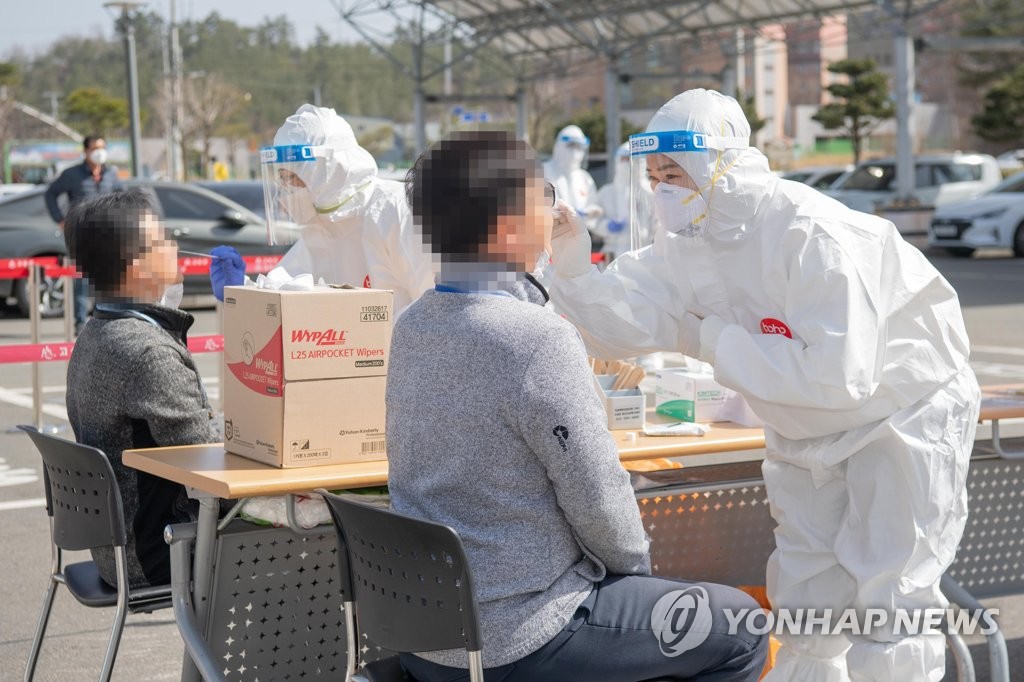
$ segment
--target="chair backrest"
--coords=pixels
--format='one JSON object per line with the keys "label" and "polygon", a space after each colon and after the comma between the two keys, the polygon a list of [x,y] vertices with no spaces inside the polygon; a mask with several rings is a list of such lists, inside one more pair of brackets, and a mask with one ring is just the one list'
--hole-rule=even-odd
{"label": "chair backrest", "polygon": [[82,550],[105,546],[125,546],[126,538],[122,501],[112,467],[106,455],[98,449],[42,433],[30,426],[18,425],[33,441],[43,460],[47,511],[53,522],[53,543],[65,550]]}
{"label": "chair backrest", "polygon": [[339,547],[347,554],[359,629],[373,641],[387,649],[400,652],[434,651],[444,649],[465,648],[469,651],[481,651],[480,629],[468,562],[459,535],[447,526],[418,519],[325,493],[325,499],[338,528]]}

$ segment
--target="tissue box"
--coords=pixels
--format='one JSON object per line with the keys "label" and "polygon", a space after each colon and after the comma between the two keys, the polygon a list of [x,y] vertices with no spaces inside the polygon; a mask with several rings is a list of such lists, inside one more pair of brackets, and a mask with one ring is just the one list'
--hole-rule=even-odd
{"label": "tissue box", "polygon": [[672,370],[660,370],[656,376],[656,412],[682,421],[695,422],[710,422],[727,420],[723,410],[728,402],[736,396],[735,392],[722,386],[715,381],[712,375],[683,370]]}
{"label": "tissue box", "polygon": [[646,400],[644,394],[639,388],[626,390],[610,390],[616,379],[616,375],[595,375],[595,383],[607,414],[609,429],[642,429],[645,424]]}
{"label": "tissue box", "polygon": [[318,287],[308,291],[283,291],[241,287],[225,288],[224,317],[224,379],[225,447],[228,451],[278,467],[295,467],[385,459],[385,383],[392,327],[393,295],[390,291]]}

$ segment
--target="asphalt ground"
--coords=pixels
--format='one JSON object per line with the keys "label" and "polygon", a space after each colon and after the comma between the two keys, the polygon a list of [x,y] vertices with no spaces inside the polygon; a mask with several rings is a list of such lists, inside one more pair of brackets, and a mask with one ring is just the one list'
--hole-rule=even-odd
{"label": "asphalt ground", "polygon": [[[39,459],[26,436],[13,430],[14,425],[32,422],[31,365],[0,365],[0,608],[0,680],[21,679],[46,584],[50,555]],[[1024,382],[1024,262],[999,253],[963,261],[934,253],[928,256],[958,290],[972,344],[972,364],[983,384]],[[90,609],[80,606],[62,589],[58,594],[38,669],[36,680],[74,680],[95,678],[99,670],[113,612],[109,609]],[[129,616],[113,676],[115,680],[172,680],[180,677],[183,647],[169,610],[147,615]],[[1010,648],[1012,679],[1024,679],[1024,595],[985,601],[1000,612],[999,622]],[[63,429],[63,435],[70,437],[64,407],[64,364],[51,363],[39,366],[46,424]],[[9,311],[0,313],[0,346],[29,341],[29,324]],[[219,355],[197,355],[197,363],[215,403],[219,400]],[[218,333],[217,315],[213,309],[194,310],[197,320],[192,332],[197,335]],[[988,679],[987,658],[981,638],[968,638],[980,680]],[[60,340],[61,321],[48,320],[43,323],[44,340]],[[987,450],[988,427],[979,429],[977,450]],[[1007,435],[1024,437],[1023,422],[1006,427]],[[1024,450],[1023,437],[1012,444]]]}

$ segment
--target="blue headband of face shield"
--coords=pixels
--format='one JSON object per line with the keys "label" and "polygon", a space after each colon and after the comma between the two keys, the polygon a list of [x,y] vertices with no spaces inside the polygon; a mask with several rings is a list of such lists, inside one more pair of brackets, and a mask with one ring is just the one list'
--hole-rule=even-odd
{"label": "blue headband of face shield", "polygon": [[559,136],[559,141],[571,145],[577,145],[583,148],[588,148],[590,144],[589,138],[584,136],[583,139],[565,134]]}
{"label": "blue headband of face shield", "polygon": [[680,130],[637,134],[631,135],[629,139],[630,155],[634,156],[657,153],[690,152],[703,152],[712,149],[723,151],[727,149],[746,149],[749,145],[745,138],[734,137],[712,136],[697,132]]}
{"label": "blue headband of face shield", "polygon": [[325,150],[323,146],[315,145],[285,145],[264,147],[260,149],[260,160],[262,164],[281,163],[288,163],[308,161],[313,161],[325,155]]}

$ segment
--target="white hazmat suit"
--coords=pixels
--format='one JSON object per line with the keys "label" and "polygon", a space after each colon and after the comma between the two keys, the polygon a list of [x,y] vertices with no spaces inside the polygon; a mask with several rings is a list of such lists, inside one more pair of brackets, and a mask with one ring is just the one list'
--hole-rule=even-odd
{"label": "white hazmat suit", "polygon": [[[764,155],[744,143],[741,148],[669,153],[699,189],[707,215],[679,233],[658,232],[651,246],[618,258],[603,274],[583,261],[586,236],[580,229],[554,243],[551,295],[561,312],[579,327],[591,352],[600,357],[626,357],[657,350],[681,350],[714,364],[716,381],[741,393],[765,424],[767,453],[763,468],[778,543],[767,568],[768,595],[774,608],[880,608],[889,613],[888,627],[865,635],[786,635],[771,680],[827,682],[853,680],[941,680],[944,667],[943,635],[911,636],[893,634],[893,610],[945,607],[938,581],[954,557],[967,518],[966,476],[980,402],[978,384],[968,364],[969,346],[956,293],[918,250],[905,243],[890,221],[850,210],[809,187],[775,178]],[[748,141],[750,128],[736,101],[712,91],[691,90],[671,99],[652,119],[647,132],[686,131]]]}
{"label": "white hazmat suit", "polygon": [[430,252],[415,229],[402,183],[378,178],[376,161],[357,141],[350,125],[332,109],[304,104],[288,118],[275,135],[274,146],[307,145],[326,150],[326,157],[310,162],[289,164],[289,169],[303,180],[311,205],[307,216],[292,216],[302,226],[301,237],[285,255],[279,265],[292,276],[308,273],[329,283],[346,283],[359,287],[393,290],[396,316],[434,284],[434,265]]}
{"label": "white hazmat suit", "polygon": [[569,125],[562,129],[557,136],[553,148],[551,159],[543,164],[544,175],[546,180],[554,185],[558,198],[577,211],[578,215],[591,222],[600,217],[601,209],[597,204],[597,187],[592,177],[582,166],[589,144],[589,140],[577,125]]}
{"label": "white hazmat suit", "polygon": [[628,143],[624,143],[617,150],[615,156],[615,173],[612,181],[604,185],[597,193],[597,203],[604,213],[596,224],[594,232],[604,239],[603,251],[617,256],[630,250],[630,156]]}

